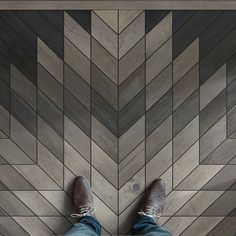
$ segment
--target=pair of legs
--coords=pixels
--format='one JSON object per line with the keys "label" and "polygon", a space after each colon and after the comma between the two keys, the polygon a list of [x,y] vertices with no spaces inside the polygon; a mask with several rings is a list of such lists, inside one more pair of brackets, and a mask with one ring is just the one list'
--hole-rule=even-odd
{"label": "pair of legs", "polygon": [[[135,235],[158,236],[172,236],[168,231],[158,224],[156,222],[160,216],[163,209],[165,196],[165,185],[163,179],[156,179],[152,184],[147,191],[139,212],[138,211],[139,217],[135,223],[132,228],[132,234]],[[80,176],[75,179],[73,189],[73,208],[74,213],[70,216],[78,218],[78,223],[74,224],[72,228],[64,236],[97,236],[101,235],[101,227],[100,223],[96,220],[94,212],[92,192],[87,181],[84,177]]]}

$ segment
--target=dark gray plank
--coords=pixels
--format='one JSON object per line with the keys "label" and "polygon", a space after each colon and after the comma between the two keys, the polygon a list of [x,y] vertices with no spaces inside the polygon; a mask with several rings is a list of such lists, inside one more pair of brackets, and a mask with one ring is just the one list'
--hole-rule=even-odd
{"label": "dark gray plank", "polygon": [[9,85],[7,85],[1,78],[0,83],[0,103],[8,112],[9,110],[9,98],[10,96]]}
{"label": "dark gray plank", "polygon": [[37,65],[36,58],[33,57],[25,51],[25,49],[20,46],[16,44],[15,39],[14,41],[15,37],[11,37],[7,32],[3,30],[0,24],[0,40],[1,50],[4,55],[4,53],[6,54],[6,58],[20,70],[29,80],[36,85],[36,81],[37,81],[36,77],[36,73]]}
{"label": "dark gray plank", "polygon": [[88,110],[72,95],[66,90],[64,92],[64,113],[77,125],[89,136],[90,136],[90,114]]}
{"label": "dark gray plank", "polygon": [[[49,21],[42,15],[41,15],[39,11],[17,11],[16,14],[30,29],[42,39],[45,43],[49,45],[50,48],[54,50],[54,51],[59,57],[63,58],[64,53],[63,46],[64,39],[63,38],[63,34],[62,34],[52,25],[50,21]],[[57,17],[61,18],[61,23],[63,23],[63,14],[61,14],[61,15]],[[52,11],[51,14],[57,14]]]}
{"label": "dark gray plank", "polygon": [[231,110],[236,104],[236,79],[234,79],[229,85],[228,83],[227,90],[227,111]]}
{"label": "dark gray plank", "polygon": [[145,32],[146,34],[150,31],[165,17],[170,11],[166,10],[146,10],[145,13]]}
{"label": "dark gray plank", "polygon": [[119,113],[119,136],[120,136],[126,132],[144,113],[145,111],[145,90],[142,90],[139,94],[130,101]]}
{"label": "dark gray plank", "polygon": [[63,34],[64,32],[64,21],[63,14],[64,16],[64,11],[54,10],[55,11],[49,10],[42,10],[44,11],[40,11],[40,14],[44,16],[59,32]]}
{"label": "dark gray plank", "polygon": [[34,84],[29,80],[13,65],[12,64],[10,68],[11,72],[9,73],[11,73],[10,77],[11,87],[23,100],[35,110],[36,110],[36,88]]}
{"label": "dark gray plank", "polygon": [[118,89],[115,83],[110,80],[100,69],[93,64],[92,65],[92,88],[98,92],[113,108],[117,110],[118,108]]}
{"label": "dark gray plank", "polygon": [[66,12],[78,23],[89,33],[91,32],[91,11],[89,10],[70,10]]}
{"label": "dark gray plank", "polygon": [[173,32],[175,32],[181,27],[190,19],[191,19],[192,16],[198,12],[196,11],[192,11],[188,10],[190,11],[180,10],[177,10],[173,11]]}
{"label": "dark gray plank", "polygon": [[65,63],[64,70],[64,85],[66,89],[67,89],[89,110],[90,110],[90,88],[88,84],[70,67],[66,64]]}
{"label": "dark gray plank", "polygon": [[236,28],[234,28],[223,40],[218,43],[217,47],[213,48],[200,62],[200,81],[202,85],[217,69],[219,69],[236,51],[236,39],[235,41],[236,35]]}
{"label": "dark gray plank", "polygon": [[197,115],[199,111],[199,89],[197,89],[193,94],[186,99],[184,103],[175,110],[173,114],[173,134],[174,136],[180,131]]}
{"label": "dark gray plank", "polygon": [[55,79],[38,63],[37,71],[38,77],[38,88],[43,91],[43,93],[47,95],[53,103],[55,103],[62,111],[63,107],[63,88],[61,84]]}
{"label": "dark gray plank", "polygon": [[155,129],[171,114],[172,110],[172,89],[169,89],[166,93],[166,94],[161,97],[147,112],[146,115],[146,136],[147,136]]}
{"label": "dark gray plank", "polygon": [[35,111],[20,98],[13,92],[11,92],[11,114],[27,129],[35,136],[36,136],[36,115]]}
{"label": "dark gray plank", "polygon": [[44,95],[39,89],[38,91],[38,113],[41,117],[47,121],[47,123],[61,135],[63,135],[63,114],[61,110],[53,103],[49,100],[49,98]]}
{"label": "dark gray plank", "polygon": [[17,47],[21,47],[30,55],[34,58],[36,59],[37,50],[36,41],[36,34],[29,29],[14,13],[14,11],[1,11],[0,18],[0,23],[2,27],[10,36],[14,42],[17,46]]}
{"label": "dark gray plank", "polygon": [[228,113],[227,114],[227,136],[232,138],[236,138],[236,106]]}
{"label": "dark gray plank", "polygon": [[[34,162],[38,161],[36,160],[37,152],[36,147],[37,147],[36,143],[37,143],[36,137],[35,137],[28,131],[13,117],[12,116],[10,120],[11,132],[11,139],[28,155]],[[24,164],[23,162],[22,164]]]}
{"label": "dark gray plank", "polygon": [[201,34],[200,39],[200,58],[201,58],[209,52],[212,48],[216,47],[220,40],[222,40],[236,25],[236,12],[234,11],[225,11]]}
{"label": "dark gray plank", "polygon": [[113,135],[118,136],[118,114],[116,110],[105,100],[93,89],[92,90],[92,113],[106,128],[110,130],[110,131]]}
{"label": "dark gray plank", "polygon": [[227,84],[229,84],[234,80],[236,79],[236,52],[227,62]]}
{"label": "dark gray plank", "polygon": [[6,82],[6,84],[9,84],[10,71],[9,67],[10,69],[10,63],[7,57],[1,53],[1,50],[0,53],[0,80],[2,80]]}
{"label": "dark gray plank", "polygon": [[192,41],[198,37],[200,33],[212,23],[218,16],[221,12],[222,11],[199,11],[192,17],[191,17],[189,21],[188,21],[174,34],[173,39],[173,59],[175,59]]}
{"label": "dark gray plank", "polygon": [[226,90],[224,89],[221,93],[210,102],[200,113],[200,136],[201,136],[210,128],[225,114],[226,110]]}

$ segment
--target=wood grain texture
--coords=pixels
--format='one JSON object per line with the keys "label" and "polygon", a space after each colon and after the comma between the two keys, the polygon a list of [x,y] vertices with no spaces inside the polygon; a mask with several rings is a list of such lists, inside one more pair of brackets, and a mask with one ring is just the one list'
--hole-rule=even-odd
{"label": "wood grain texture", "polygon": [[[236,71],[235,21],[236,17],[232,1],[125,1],[46,1],[17,1],[16,11],[0,11],[0,225],[4,235],[64,235],[76,220],[70,217],[72,209],[73,182],[76,176],[84,175],[92,187],[96,216],[102,227],[102,235],[129,235],[147,187],[159,176],[166,182],[166,205],[159,223],[174,235],[204,235],[234,234],[235,203],[236,123],[235,75]],[[8,1],[8,8],[14,5],[16,1]],[[0,1],[1,8],[6,2]]]}

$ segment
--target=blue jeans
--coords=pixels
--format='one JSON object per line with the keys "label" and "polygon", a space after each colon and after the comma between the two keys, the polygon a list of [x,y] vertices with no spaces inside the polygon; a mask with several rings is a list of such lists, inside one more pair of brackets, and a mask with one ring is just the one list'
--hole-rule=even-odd
{"label": "blue jeans", "polygon": [[[165,229],[161,226],[155,223],[155,222],[152,218],[145,216],[141,216],[135,223],[132,229],[132,235],[136,235],[155,236],[171,236],[171,234]],[[101,235],[101,226],[99,222],[93,217],[89,216],[85,216],[81,218],[79,223],[74,224],[72,228],[64,235],[66,236],[97,236]]]}

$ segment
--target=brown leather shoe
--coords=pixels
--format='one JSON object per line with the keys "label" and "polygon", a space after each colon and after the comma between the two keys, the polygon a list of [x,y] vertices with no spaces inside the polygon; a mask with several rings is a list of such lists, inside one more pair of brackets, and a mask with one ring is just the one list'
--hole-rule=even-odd
{"label": "brown leather shoe", "polygon": [[163,180],[160,178],[158,178],[151,184],[149,188],[148,188],[143,201],[141,207],[140,211],[137,213],[144,216],[148,216],[152,218],[156,221],[160,217],[164,207],[165,193],[165,185],[164,180]]}
{"label": "brown leather shoe", "polygon": [[95,212],[93,205],[93,197],[91,189],[88,181],[85,177],[81,176],[79,176],[75,178],[73,186],[73,212],[71,215],[71,217],[75,217],[80,218],[84,216],[94,216],[94,212]]}

